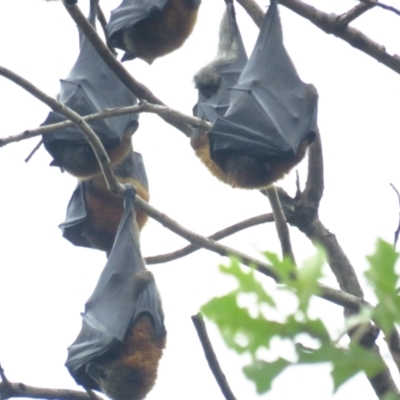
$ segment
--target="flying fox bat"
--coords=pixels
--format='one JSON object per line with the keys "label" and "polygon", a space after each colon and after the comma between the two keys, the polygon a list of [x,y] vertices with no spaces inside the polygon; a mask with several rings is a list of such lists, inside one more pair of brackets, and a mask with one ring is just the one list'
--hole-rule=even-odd
{"label": "flying fox bat", "polygon": [[[229,106],[229,89],[236,84],[242,71],[246,64],[248,59],[236,20],[233,0],[226,0],[226,9],[220,25],[218,52],[216,57],[212,62],[201,69],[194,77],[195,84],[198,91],[198,101],[193,110],[193,114],[198,117],[214,123],[218,117],[223,117]],[[226,175],[220,168],[210,157],[209,142],[206,131],[198,129],[194,129],[191,139],[191,144],[196,154],[204,163],[214,175],[224,182],[229,183]]]}
{"label": "flying fox bat", "polygon": [[66,365],[76,382],[88,389],[100,390],[113,400],[142,400],[154,385],[157,375],[158,364],[166,341],[166,332],[161,301],[153,276],[146,268],[140,252],[139,233],[135,221],[135,212],[133,206],[135,192],[132,186],[127,185],[127,192],[124,205],[125,209],[122,216],[115,241],[106,265],[92,294],[85,306],[85,311],[82,315],[82,328],[74,343],[69,347]]}
{"label": "flying fox bat", "polygon": [[[109,191],[103,176],[104,175],[100,174],[89,179],[79,182],[68,204],[66,220],[59,225],[63,233],[64,237],[76,246],[88,247],[98,249],[110,253],[123,211],[123,199]],[[140,197],[147,201],[149,200],[149,190],[147,177],[142,157],[140,153],[132,152],[119,164],[113,168],[113,172],[120,182],[124,184],[129,183],[135,187]],[[147,221],[147,214],[138,211],[135,218],[140,230]]]}
{"label": "flying fox bat", "polygon": [[[66,80],[61,80],[61,88],[59,96],[59,101],[83,116],[101,111],[108,108],[131,106],[137,103],[137,99],[120,81],[104,62],[84,35],[80,31],[80,53],[76,62]],[[99,164],[91,147],[83,135],[74,125],[43,136],[44,146],[54,159],[50,165],[61,167],[76,177],[87,178],[101,172]],[[97,120],[89,123],[102,142],[112,163],[120,161],[132,150],[131,137],[138,127],[138,114],[130,114],[102,120]],[[51,111],[42,126],[64,121],[65,117],[58,113]],[[87,20],[95,27],[98,0],[91,0],[90,14]]]}
{"label": "flying fox bat", "polygon": [[219,166],[226,176],[229,184],[235,187],[248,188],[257,188],[266,187],[289,172],[291,168],[301,161],[305,154],[307,146],[315,139],[317,128],[317,92],[313,85],[302,83],[292,62],[283,45],[282,30],[276,0],[271,0],[271,4],[264,18],[255,47],[236,85],[231,89],[229,107],[224,116],[218,118],[208,134],[211,159]]}
{"label": "flying fox bat", "polygon": [[157,58],[170,53],[182,46],[193,30],[201,0],[123,0],[119,7],[112,11],[110,20],[107,26],[108,40],[113,47],[119,48],[125,51],[122,61],[140,58],[150,64]]}

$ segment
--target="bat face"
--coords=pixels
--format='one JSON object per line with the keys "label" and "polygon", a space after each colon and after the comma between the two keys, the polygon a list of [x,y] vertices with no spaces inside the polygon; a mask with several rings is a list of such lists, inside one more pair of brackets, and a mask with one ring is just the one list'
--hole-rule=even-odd
{"label": "bat face", "polygon": [[[137,103],[137,99],[119,80],[103,61],[86,38],[81,33],[80,42],[80,54],[67,79],[61,81],[60,102],[66,105],[83,116],[98,112],[108,108],[131,106]],[[79,177],[87,177],[100,173],[100,168],[93,152],[83,135],[74,125],[43,136],[44,145],[47,151],[53,156],[54,160],[51,165],[58,166]],[[131,149],[131,137],[138,126],[138,114],[132,114],[103,120],[93,121],[89,123],[104,145],[113,164],[124,158]],[[51,111],[42,126],[64,121],[66,117]],[[89,20],[95,27],[95,21],[97,2],[92,0]]]}
{"label": "bat face", "polygon": [[264,19],[258,39],[252,54],[241,75],[236,86],[231,89],[229,107],[224,117],[218,118],[208,134],[210,145],[210,154],[212,159],[222,169],[231,185],[246,188],[258,188],[267,186],[284,175],[304,157],[305,150],[315,137],[317,126],[317,93],[314,87],[301,81],[284,47],[281,26],[276,1],[273,0]]}
{"label": "bat face", "polygon": [[210,122],[214,123],[217,118],[224,116],[229,106],[229,89],[236,84],[242,71],[248,60],[247,56],[236,20],[233,3],[227,3],[225,13],[220,26],[219,50],[216,59],[202,69],[195,75],[194,80],[199,93],[198,102],[194,108],[194,115]]}
{"label": "bat face", "polygon": [[140,251],[139,234],[135,221],[135,213],[133,208],[134,192],[133,188],[128,190],[125,200],[125,208],[109,258],[92,295],[85,306],[85,311],[82,315],[82,329],[74,343],[69,348],[66,366],[77,383],[89,388],[102,391],[115,400],[132,400],[144,398],[153,385],[156,378],[158,363],[165,345],[166,331],[164,325],[164,317],[160,297],[152,274],[146,270]]}
{"label": "bat face", "polygon": [[133,59],[137,57],[142,59],[150,64],[157,58],[170,53],[180,47],[191,33],[195,24],[197,17],[197,12],[202,0],[123,0],[120,6],[116,9],[112,11],[109,23],[107,27],[108,37],[110,42],[114,47],[122,49],[126,52],[121,61]]}
{"label": "bat face", "polygon": [[[68,205],[66,220],[60,226],[64,237],[76,246],[88,247],[98,249],[109,253],[113,245],[120,220],[123,213],[123,200],[118,196],[113,194],[109,191],[103,176],[104,175],[100,174],[92,178],[79,183],[72,196]],[[135,186],[140,197],[147,201],[149,200],[149,190],[147,177],[142,157],[140,153],[133,152],[119,164],[113,168],[114,173],[120,182],[124,184],[129,183]],[[139,229],[143,227],[147,220],[147,215],[141,212],[136,212],[136,219]]]}

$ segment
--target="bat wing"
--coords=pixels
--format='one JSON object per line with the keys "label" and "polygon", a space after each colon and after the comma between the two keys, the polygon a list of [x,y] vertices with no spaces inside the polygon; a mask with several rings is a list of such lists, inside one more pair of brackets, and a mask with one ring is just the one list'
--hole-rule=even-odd
{"label": "bat wing", "polygon": [[85,306],[85,311],[82,315],[83,320],[81,331],[73,344],[69,347],[66,365],[77,383],[92,389],[99,389],[97,385],[86,371],[86,366],[88,362],[104,357],[110,352],[115,351],[123,342],[130,327],[141,314],[146,313],[152,318],[155,330],[155,335],[161,337],[165,334],[164,319],[158,292],[155,284],[154,279],[143,279],[146,273],[152,276],[146,269],[140,250],[139,241],[139,233],[135,221],[135,212],[133,206],[135,193],[133,187],[129,186],[125,200],[125,209],[120,223],[115,241],[106,265],[101,275],[94,291]]}
{"label": "bat wing", "polygon": [[[62,231],[63,237],[76,246],[91,248],[94,247],[88,236],[93,235],[95,230],[91,225],[88,215],[90,211],[85,201],[85,193],[90,190],[91,180],[81,180],[78,184],[72,195],[67,207],[66,219],[58,226]],[[149,187],[148,180],[144,164],[142,154],[133,151],[124,161],[116,166],[113,170],[115,174],[118,178],[130,178],[139,182],[149,192]],[[102,192],[100,190],[96,190],[95,194],[101,196]],[[108,210],[103,210],[104,214],[108,214]],[[107,202],[102,206],[107,208]],[[113,207],[112,203],[109,207]],[[106,195],[109,195],[108,190]]]}
{"label": "bat wing", "polygon": [[231,90],[229,107],[224,117],[218,118],[209,133],[211,158],[217,163],[220,154],[226,151],[268,159],[268,157],[282,157],[295,154],[300,143],[310,135],[314,136],[316,131],[317,107],[317,94],[315,88],[301,81],[290,58],[283,45],[283,35],[276,0],[272,0],[263,22],[254,50],[235,87]]}
{"label": "bat wing", "polygon": [[161,12],[164,8],[168,0],[123,0],[119,6],[111,12],[110,20],[107,26],[107,32],[110,42],[116,47],[121,48],[120,39],[120,33],[124,30],[134,25],[138,22],[146,18],[154,12]]}
{"label": "bat wing", "polygon": [[90,247],[90,246],[85,237],[84,232],[84,228],[87,215],[86,207],[84,197],[84,186],[83,182],[79,182],[69,202],[67,207],[67,211],[66,220],[58,226],[61,228],[63,236],[72,243],[76,246],[86,247]]}
{"label": "bat wing", "polygon": [[[66,80],[61,80],[60,101],[83,116],[104,110],[108,108],[131,106],[137,103],[137,99],[120,81],[104,62],[84,35],[80,34],[80,53],[75,64]],[[131,114],[90,122],[90,125],[103,142],[112,142],[119,143],[126,129],[138,126],[138,114]],[[87,143],[80,131],[75,127],[69,127],[44,136],[44,143],[60,140],[66,140]],[[57,122],[64,121],[65,117],[55,112],[51,112],[42,125],[46,125]],[[95,28],[95,7],[97,2],[92,0],[92,5],[89,20]]]}
{"label": "bat wing", "polygon": [[[218,117],[224,116],[229,106],[229,89],[236,85],[240,75],[248,60],[238,25],[236,20],[234,7],[233,3],[226,2],[226,13],[220,29],[224,31],[220,34],[220,49],[219,53],[222,53],[221,58],[217,59],[215,63],[215,73],[221,77],[219,89],[214,93],[204,93],[200,87],[198,102],[194,109],[194,113],[197,117],[205,119],[210,122],[214,123]],[[225,54],[229,54],[228,58],[224,60]]]}

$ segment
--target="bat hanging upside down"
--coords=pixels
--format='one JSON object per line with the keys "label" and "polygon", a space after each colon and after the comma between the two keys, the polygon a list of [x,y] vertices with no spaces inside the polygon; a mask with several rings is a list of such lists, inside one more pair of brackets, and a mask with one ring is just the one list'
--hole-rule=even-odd
{"label": "bat hanging upside down", "polygon": [[[283,45],[283,37],[276,0],[272,0],[264,19],[254,50],[237,79],[230,87],[226,83],[226,69],[231,73],[238,71],[235,59],[228,66],[210,69],[205,68],[196,76],[195,80],[201,96],[201,83],[207,81],[205,72],[219,73],[221,78],[219,86],[211,97],[198,103],[197,108],[201,107],[207,113],[198,116],[209,120],[214,123],[209,132],[195,130],[190,143],[199,157],[216,177],[234,187],[253,189],[266,187],[281,178],[304,158],[307,148],[314,139],[317,131],[317,92],[313,85],[302,83],[290,58]],[[221,50],[221,46],[224,42],[220,32],[220,49],[217,58],[224,54]],[[227,8],[231,1],[226,0]],[[224,103],[221,99],[230,99]],[[210,110],[215,110],[213,115]]]}
{"label": "bat hanging upside down", "polygon": [[123,0],[120,6],[112,11],[109,23],[107,26],[108,38],[111,45],[125,51],[122,61],[140,58],[150,64],[157,58],[170,53],[182,46],[191,33],[196,22],[197,15],[201,0],[148,0],[144,1],[132,0]]}
{"label": "bat hanging upside down", "polygon": [[160,296],[152,273],[146,269],[140,250],[139,233],[135,220],[134,200],[135,192],[132,186],[126,184],[127,190],[124,202],[124,208],[115,241],[107,262],[93,293],[85,305],[85,311],[82,315],[82,328],[74,343],[69,348],[66,366],[77,383],[88,389],[99,390],[114,400],[142,400],[153,387],[157,377],[158,366],[166,341],[166,330],[164,324],[164,315]]}

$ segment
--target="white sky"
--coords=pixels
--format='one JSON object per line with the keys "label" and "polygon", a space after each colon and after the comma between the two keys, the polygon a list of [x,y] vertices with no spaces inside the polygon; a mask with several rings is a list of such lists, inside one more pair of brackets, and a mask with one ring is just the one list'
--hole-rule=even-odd
{"label": "white sky", "polygon": [[[106,259],[102,252],[74,247],[61,236],[58,224],[64,220],[67,203],[75,186],[75,179],[48,166],[51,157],[42,148],[27,165],[24,160],[39,138],[0,148],[1,193],[0,220],[1,263],[0,268],[0,360],[9,379],[36,386],[78,389],[64,366],[68,347],[75,339],[81,327],[80,314],[95,285]],[[399,207],[390,182],[400,187],[399,164],[399,111],[400,80],[397,74],[340,40],[325,34],[308,22],[282,7],[281,12],[286,46],[303,80],[315,85],[319,93],[319,123],[324,147],[326,188],[320,211],[321,220],[337,237],[361,277],[365,264],[365,255],[372,253],[377,236],[391,241],[398,222]],[[140,115],[140,129],[134,135],[134,148],[143,154],[149,179],[152,204],[185,226],[203,234],[209,234],[246,218],[270,211],[267,200],[257,192],[234,190],[214,179],[195,157],[186,137],[153,115]],[[202,251],[175,262],[150,267],[156,278],[163,300],[168,332],[168,345],[160,366],[158,382],[147,399],[222,399],[221,394],[207,365],[190,318],[206,301],[231,289],[231,281],[220,275],[217,266],[225,260],[216,255]],[[0,5],[0,64],[22,75],[51,96],[59,91],[59,79],[67,75],[78,55],[78,36],[74,24],[60,3],[37,0],[1,0]],[[151,67],[139,60],[126,63],[128,70],[169,106],[190,114],[197,97],[192,80],[194,73],[212,59],[216,51],[218,26],[224,9],[223,0],[203,0],[196,29],[182,49],[155,62]],[[46,117],[49,109],[14,84],[0,77],[0,137],[8,136],[39,125]],[[273,400],[307,396],[308,400],[331,398],[332,387],[326,366],[291,369],[279,379],[265,398]],[[378,9],[368,12],[354,24],[391,51],[400,54],[400,16]],[[241,367],[246,360],[227,350],[214,326],[208,322],[209,332],[222,367],[237,399],[253,399],[257,397],[254,387],[242,376]],[[242,232],[222,242],[255,256],[262,250],[280,251],[273,224]],[[187,243],[151,220],[142,232],[142,253],[146,256],[172,251]],[[335,399],[347,399],[354,395],[365,400],[376,398],[366,379],[359,375],[335,394]],[[342,323],[342,309],[316,299],[313,304],[314,315],[327,320],[336,334]],[[249,55],[258,32],[254,24],[237,5],[238,19]],[[328,12],[344,12],[357,3],[350,0],[314,0],[313,5]],[[292,229],[293,246],[298,261],[314,252],[308,240]],[[293,173],[280,183],[290,194],[295,192],[295,177]],[[106,15],[118,5],[118,0],[110,0],[101,4]],[[286,355],[287,349],[277,343],[270,355]],[[302,183],[306,178],[306,161],[298,167]],[[326,282],[334,286],[335,282],[327,269]],[[274,284],[262,277],[267,287],[273,290]],[[81,0],[80,5],[86,9],[88,1]],[[374,301],[369,293],[367,300]]]}

